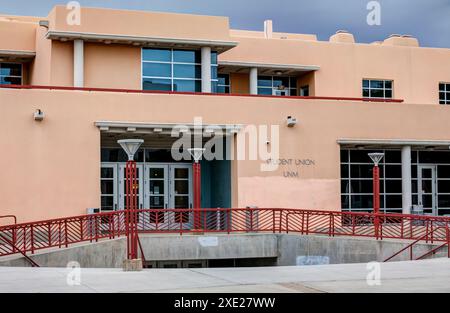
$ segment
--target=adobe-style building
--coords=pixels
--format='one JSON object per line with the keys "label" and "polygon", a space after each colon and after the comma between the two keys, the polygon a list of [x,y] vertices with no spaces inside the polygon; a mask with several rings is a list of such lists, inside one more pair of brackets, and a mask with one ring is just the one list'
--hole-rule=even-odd
{"label": "adobe-style building", "polygon": [[[394,35],[382,41],[369,44],[356,43],[353,34],[340,30],[326,41],[318,41],[315,35],[273,32],[271,21],[266,21],[262,32],[230,29],[228,18],[221,17],[88,8],[82,8],[79,23],[67,18],[70,11],[63,6],[56,6],[47,17],[0,16],[0,140],[2,168],[0,179],[0,215],[15,214],[21,222],[85,214],[88,209],[100,208],[103,212],[124,209],[124,167],[126,156],[117,143],[118,139],[131,138],[145,139],[137,155],[139,182],[139,207],[144,208],[187,208],[192,206],[192,160],[174,158],[174,145],[182,136],[200,131],[201,145],[207,145],[212,138],[224,143],[223,158],[202,160],[202,208],[233,207],[298,208],[329,210],[371,211],[372,205],[372,163],[367,153],[375,151],[386,153],[381,163],[381,211],[410,213],[413,208],[423,207],[425,214],[440,215],[450,214],[450,55],[450,49],[420,47],[417,39],[404,35]],[[251,159],[252,139],[245,133],[252,127],[261,131],[260,125],[276,131],[268,139],[255,142],[258,150],[279,151],[275,158],[260,156]],[[247,152],[247,158],[237,157],[242,146]],[[278,166],[271,170],[262,170],[262,164]],[[241,146],[238,137],[247,138]]]}

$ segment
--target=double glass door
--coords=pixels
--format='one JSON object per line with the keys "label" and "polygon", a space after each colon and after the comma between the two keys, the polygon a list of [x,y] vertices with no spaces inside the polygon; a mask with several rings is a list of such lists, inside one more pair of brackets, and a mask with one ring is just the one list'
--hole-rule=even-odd
{"label": "double glass door", "polygon": [[[167,224],[176,227],[180,227],[180,224],[187,226],[192,222],[192,217],[187,212],[181,211],[182,212],[171,211],[164,212],[165,209],[185,209],[192,208],[193,202],[192,177],[192,164],[150,163],[145,164],[137,164],[137,185],[138,209],[154,209],[158,212],[147,214],[141,214],[140,219],[144,219],[146,224]],[[125,163],[103,163],[101,170],[102,211],[117,210],[123,210],[126,206],[126,167]]]}
{"label": "double glass door", "polygon": [[418,205],[423,207],[424,214],[437,215],[437,194],[436,165],[418,165]]}

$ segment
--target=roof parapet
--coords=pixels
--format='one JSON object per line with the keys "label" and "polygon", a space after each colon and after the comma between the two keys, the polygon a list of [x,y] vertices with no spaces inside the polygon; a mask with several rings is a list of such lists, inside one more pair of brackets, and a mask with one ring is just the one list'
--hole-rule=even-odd
{"label": "roof parapet", "polygon": [[418,39],[410,35],[393,34],[384,40],[382,44],[388,46],[400,46],[419,47],[419,43]]}
{"label": "roof parapet", "polygon": [[338,30],[334,35],[330,36],[329,41],[329,42],[340,43],[355,43],[355,40],[353,34],[345,30]]}

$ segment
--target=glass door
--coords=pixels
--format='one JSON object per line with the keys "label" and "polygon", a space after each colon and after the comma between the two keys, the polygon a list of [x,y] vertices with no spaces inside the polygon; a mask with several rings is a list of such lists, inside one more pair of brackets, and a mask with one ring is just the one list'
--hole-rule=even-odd
{"label": "glass door", "polygon": [[101,183],[101,212],[107,212],[117,210],[117,194],[116,190],[117,186],[117,164],[112,164],[102,163],[101,168],[100,185]]}
{"label": "glass door", "polygon": [[[125,172],[126,165],[123,163],[119,163],[119,200],[118,202],[119,206],[119,210],[125,209],[126,203],[126,170]],[[138,182],[137,201],[138,205],[137,209],[143,209],[143,188],[142,179],[143,165],[139,163],[136,167],[137,171],[137,184]]]}
{"label": "glass door", "polygon": [[436,173],[436,165],[418,165],[418,202],[419,206],[423,207],[424,214],[437,215],[437,206]]}
{"label": "glass door", "polygon": [[[177,164],[175,165],[170,165],[170,192],[169,207],[176,209],[187,209],[192,208],[192,164]],[[187,212],[183,212],[177,213],[177,212],[171,215],[172,220],[171,222],[177,225],[183,224],[183,227],[188,227],[192,222],[192,216]]]}
{"label": "glass door", "polygon": [[[145,180],[144,184],[145,188],[144,197],[144,205],[145,209],[156,209],[160,210],[167,209],[169,200],[168,179],[168,165],[153,164],[151,165],[147,165],[145,169]],[[145,223],[150,223],[151,228],[161,228],[163,223],[167,223],[168,218],[166,212],[149,213]]]}

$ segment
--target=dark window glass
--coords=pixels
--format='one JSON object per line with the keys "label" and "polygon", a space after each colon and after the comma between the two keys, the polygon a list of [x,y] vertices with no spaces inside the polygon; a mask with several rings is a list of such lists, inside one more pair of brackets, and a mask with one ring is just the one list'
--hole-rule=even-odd
{"label": "dark window glass", "polygon": [[392,89],[392,81],[384,81],[384,87],[387,89]]}
{"label": "dark window glass", "polygon": [[[101,151],[101,162],[125,162],[129,159],[128,158],[125,152],[120,148],[102,148]],[[144,152],[141,148],[135,155],[135,161],[138,162],[143,162],[144,158]]]}
{"label": "dark window glass", "polygon": [[0,66],[0,75],[5,76],[22,76],[22,68],[21,64],[7,63],[1,63]]}
{"label": "dark window glass", "polygon": [[387,150],[389,151],[385,151],[385,155],[384,157],[385,163],[400,163],[401,165],[401,151],[393,151]]}
{"label": "dark window glass", "polygon": [[402,196],[400,195],[386,195],[386,208],[402,208]]}
{"label": "dark window glass", "polygon": [[173,53],[173,62],[190,63],[201,63],[201,56],[200,51],[182,50],[174,50]]}
{"label": "dark window glass", "polygon": [[[289,91],[289,95],[292,96],[296,96],[297,94],[297,89],[290,89]],[[306,96],[309,96],[309,92],[308,90],[308,95],[304,95]]]}
{"label": "dark window glass", "polygon": [[420,151],[419,153],[419,157],[420,163],[435,163],[450,164],[450,152],[442,151]]}
{"label": "dark window glass", "polygon": [[291,77],[290,80],[290,88],[297,88],[297,77]]}
{"label": "dark window glass", "polygon": [[289,88],[289,78],[287,77],[274,77],[273,80],[273,87],[277,88],[281,86],[284,86],[285,88]]}
{"label": "dark window glass", "polygon": [[402,181],[400,180],[391,180],[387,179],[386,181],[385,179],[386,193],[402,193]]}
{"label": "dark window glass", "polygon": [[349,154],[348,150],[341,150],[340,153],[340,162],[347,162],[349,161],[348,156],[348,152]]}
{"label": "dark window glass", "polygon": [[378,88],[382,89],[384,87],[383,85],[383,81],[381,80],[371,80],[370,83],[370,88]]}
{"label": "dark window glass", "polygon": [[385,90],[385,98],[392,98],[392,90]]}
{"label": "dark window glass", "polygon": [[388,178],[400,178],[402,177],[401,170],[401,165],[387,165],[385,166],[386,176]]}
{"label": "dark window glass", "polygon": [[217,86],[217,91],[215,92],[220,93],[230,93],[230,88],[225,86]]}
{"label": "dark window glass", "polygon": [[445,91],[445,84],[441,83],[439,85],[439,91]]}
{"label": "dark window glass", "polygon": [[114,192],[114,181],[112,180],[102,180],[101,183],[101,193],[104,194],[113,194]]}
{"label": "dark window glass", "polygon": [[101,168],[101,178],[110,178],[110,179],[114,178],[114,173],[113,168]]}
{"label": "dark window glass", "polygon": [[377,98],[383,98],[384,96],[384,92],[383,90],[371,89],[370,92],[370,97]]}
{"label": "dark window glass", "polygon": [[196,65],[173,64],[174,70],[174,77],[181,78],[196,78],[200,79],[201,77],[201,66],[197,65]]}
{"label": "dark window glass", "polygon": [[450,180],[438,180],[438,192],[441,193],[450,193]]}
{"label": "dark window glass", "polygon": [[101,196],[101,209],[104,210],[113,210],[114,200],[113,196]]}
{"label": "dark window glass", "polygon": [[[350,174],[352,179],[355,178],[372,178],[373,176],[373,172],[372,174],[373,169],[373,165],[358,165],[352,164],[350,167]],[[383,170],[384,169],[380,168],[380,177],[383,177]]]}
{"label": "dark window glass", "polygon": [[304,86],[300,88],[300,96],[309,96],[309,86]]}
{"label": "dark window glass", "polygon": [[218,77],[218,81],[219,85],[230,85],[229,80],[229,75],[227,74],[219,74]]}
{"label": "dark window glass", "polygon": [[263,87],[272,87],[272,78],[269,76],[259,76],[258,79],[258,86]]}
{"label": "dark window glass", "polygon": [[21,83],[21,78],[17,77],[0,77],[1,81],[0,84],[9,85],[20,85]]}
{"label": "dark window glass", "polygon": [[363,87],[368,88],[369,86],[369,80],[363,80],[363,85],[362,83]]}
{"label": "dark window glass", "polygon": [[370,97],[370,94],[369,89],[363,89],[363,97],[366,98]]}
{"label": "dark window glass", "polygon": [[438,165],[437,170],[437,177],[440,178],[445,178],[450,179],[450,165],[446,166],[447,165]]}
{"label": "dark window glass", "polygon": [[[350,150],[350,159],[352,163],[367,163],[372,164],[372,162],[369,156],[368,155],[369,153],[380,152],[379,150]],[[384,158],[383,158],[380,164],[384,163]]]}
{"label": "dark window glass", "polygon": [[350,193],[350,181],[346,179],[342,179],[344,180],[341,180],[341,193]]}
{"label": "dark window glass", "polygon": [[[212,66],[211,69],[211,79],[215,79],[214,80],[218,78],[218,70],[217,66]],[[202,76],[198,77],[201,78],[201,77]]]}
{"label": "dark window glass", "polygon": [[143,65],[143,76],[160,77],[171,77],[171,64],[161,63],[148,63],[144,62]]}
{"label": "dark window glass", "polygon": [[353,209],[368,209],[373,208],[373,196],[371,195],[352,195],[351,198],[351,205]]}
{"label": "dark window glass", "polygon": [[348,168],[349,170],[349,165],[345,164],[341,164],[341,178],[347,178],[349,177],[349,173]]}
{"label": "dark window glass", "polygon": [[272,95],[272,88],[258,88],[258,94],[261,95]]}
{"label": "dark window glass", "polygon": [[218,64],[217,52],[211,52],[211,64]]}
{"label": "dark window glass", "polygon": [[[373,184],[372,180],[353,180],[352,178],[351,183],[351,193],[372,193],[373,191]],[[381,193],[381,188],[380,191]]]}
{"label": "dark window glass", "polygon": [[445,100],[445,92],[439,92],[439,99],[443,101]]}
{"label": "dark window glass", "polygon": [[167,49],[155,49],[143,48],[142,52],[143,54],[143,60],[148,61],[156,61],[167,62],[171,62],[171,50]]}
{"label": "dark window glass", "polygon": [[148,78],[144,78],[143,81],[143,90],[150,90],[167,91],[171,91],[171,80],[169,79],[158,79]]}
{"label": "dark window glass", "polygon": [[341,196],[341,205],[342,209],[349,209],[349,203],[350,197],[348,195],[345,195]]}
{"label": "dark window glass", "polygon": [[200,92],[201,90],[201,81],[187,80],[174,80],[173,85],[174,91],[189,92]]}

